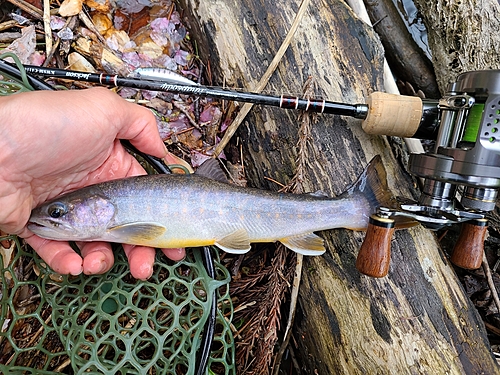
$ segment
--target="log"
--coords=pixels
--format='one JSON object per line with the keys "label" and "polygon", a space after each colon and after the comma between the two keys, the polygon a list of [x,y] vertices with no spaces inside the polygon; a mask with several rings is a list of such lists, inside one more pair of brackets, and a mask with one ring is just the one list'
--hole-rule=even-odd
{"label": "log", "polygon": [[393,72],[399,80],[410,83],[416,90],[420,89],[424,93],[427,98],[440,98],[441,96],[439,92],[432,64],[423,51],[413,39],[394,3],[393,0],[379,0],[375,1],[366,1],[366,8],[375,30],[380,37],[386,52],[386,57]]}
{"label": "log", "polygon": [[438,83],[442,93],[446,92],[449,83],[454,82],[459,73],[475,70],[492,69],[500,69],[500,57],[498,51],[500,36],[500,30],[498,24],[500,17],[500,5],[498,0],[446,1],[432,0],[415,0],[415,4],[422,16],[427,29],[429,45],[432,53],[432,59]]}
{"label": "log", "polygon": [[[340,229],[322,232],[328,250],[323,256],[306,258],[302,284],[299,293],[299,309],[294,334],[303,371],[308,374],[445,374],[499,373],[491,352],[482,321],[465,293],[444,253],[440,249],[433,233],[419,226],[408,230],[397,231],[392,241],[391,267],[388,276],[376,279],[361,275],[354,266],[365,233]],[[356,18],[348,6],[340,0],[324,0],[312,3],[302,20],[301,26],[268,86],[271,91],[281,93],[300,93],[302,84],[311,76],[317,83],[316,95],[332,101],[359,103],[371,92],[382,89],[383,50],[374,30]],[[300,1],[228,0],[185,0],[183,6],[190,19],[191,31],[199,42],[200,57],[209,62],[214,83],[251,90],[262,75],[285,37],[299,6]],[[381,155],[388,174],[390,188],[395,196],[416,197],[411,181],[393,156],[387,138],[363,134],[359,120],[329,115],[317,115],[305,151],[308,162],[303,173],[304,191],[322,191],[337,197],[359,174],[373,155]],[[300,125],[295,112],[256,105],[236,133],[242,144],[247,177],[252,186],[276,190],[277,186],[266,177],[287,184],[297,169],[297,143]]]}

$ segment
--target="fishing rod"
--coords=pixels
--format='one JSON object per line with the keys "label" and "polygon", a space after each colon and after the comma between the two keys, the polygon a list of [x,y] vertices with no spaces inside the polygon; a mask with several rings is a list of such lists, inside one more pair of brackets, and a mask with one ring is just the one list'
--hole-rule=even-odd
{"label": "fishing rod", "polygon": [[368,107],[363,104],[350,104],[327,101],[322,99],[307,99],[286,95],[276,96],[218,88],[209,86],[181,84],[172,83],[165,81],[128,77],[123,77],[116,75],[110,75],[102,73],[92,73],[52,68],[47,68],[29,65],[24,65],[26,72],[36,76],[56,78],[90,82],[105,85],[128,87],[145,90],[169,92],[174,93],[192,95],[234,101],[240,101],[249,103],[273,106],[285,109],[293,109],[355,117],[356,118],[366,118]]}
{"label": "fishing rod", "polygon": [[438,100],[423,100],[417,97],[397,95],[378,92],[371,93],[364,104],[352,104],[328,101],[323,99],[312,99],[286,95],[275,96],[200,85],[193,83],[189,84],[179,83],[174,79],[162,78],[163,79],[124,77],[102,73],[94,73],[24,65],[26,72],[32,75],[44,78],[55,78],[89,82],[118,87],[127,87],[144,90],[168,92],[235,101],[278,107],[284,109],[291,109],[353,117],[362,120],[362,128],[367,134],[418,138],[423,139],[435,139],[439,128],[438,117]]}

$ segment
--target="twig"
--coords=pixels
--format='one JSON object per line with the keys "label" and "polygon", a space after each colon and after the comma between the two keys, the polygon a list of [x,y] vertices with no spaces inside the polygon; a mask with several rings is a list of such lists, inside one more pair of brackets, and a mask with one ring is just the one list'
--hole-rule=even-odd
{"label": "twig", "polygon": [[10,20],[8,21],[7,21],[0,23],[0,31],[8,30],[9,29],[18,25],[18,22],[14,20]]}
{"label": "twig", "polygon": [[69,358],[62,363],[53,371],[58,372],[62,372],[62,370],[63,370],[71,364],[71,359]]}
{"label": "twig", "polygon": [[384,16],[375,22],[373,23],[372,27],[374,28],[382,21],[386,18],[387,18],[387,15]]}
{"label": "twig", "polygon": [[43,12],[39,9],[34,6],[23,0],[6,0],[8,1],[12,4],[18,7],[35,18],[39,20],[43,20]]}
{"label": "twig", "polygon": [[103,45],[104,46],[106,46],[106,42],[104,38],[100,33],[95,26],[93,22],[83,9],[78,15],[80,19],[88,29],[92,31]]}
{"label": "twig", "polygon": [[[51,52],[47,52],[47,56],[43,64],[42,65],[43,67],[47,67],[51,60],[59,45],[62,39],[58,38],[55,43],[52,47],[50,51]],[[69,26],[71,22],[75,19],[75,16],[72,16],[68,17],[63,27],[63,29]],[[50,20],[49,22],[49,28],[50,26]]]}
{"label": "twig", "polygon": [[500,336],[500,329],[493,325],[487,322],[484,322],[486,329],[498,336]]}
{"label": "twig", "polygon": [[292,346],[290,346],[289,349],[289,351],[292,363],[294,367],[297,374],[300,374],[301,372],[301,370],[298,362],[296,357]]}
{"label": "twig", "polygon": [[183,113],[186,117],[191,125],[197,129],[201,131],[201,128],[191,116],[188,110],[184,104],[180,102],[174,101],[172,101],[172,105]]}
{"label": "twig", "polygon": [[46,54],[48,56],[51,54],[53,45],[52,30],[50,24],[50,0],[43,0],[43,16],[44,30],[45,34]]}
{"label": "twig", "polygon": [[293,287],[291,292],[290,311],[288,318],[283,341],[277,354],[276,354],[273,366],[273,375],[277,375],[279,372],[282,357],[288,345],[292,332],[291,328],[293,324],[295,315],[298,296],[299,288],[300,284],[303,265],[303,255],[297,253],[296,260],[297,260],[294,279],[293,282]]}
{"label": "twig", "polygon": [[491,291],[493,299],[499,312],[500,312],[500,299],[498,295],[498,292],[495,286],[490,268],[485,254],[483,254],[483,259],[482,266],[485,273],[487,279],[488,285]]}
{"label": "twig", "polygon": [[[293,23],[287,35],[272,61],[268,68],[262,77],[257,87],[253,88],[252,92],[260,93],[265,87],[278,65],[292,40],[310,2],[310,0],[303,0],[298,10]],[[232,123],[227,129],[221,141],[217,146],[214,153],[214,157],[219,156],[223,151],[225,147],[247,115],[253,106],[253,104],[245,103],[242,108]]]}
{"label": "twig", "polygon": [[273,183],[277,185],[282,189],[286,188],[286,186],[278,181],[270,177],[264,176],[264,179]]}

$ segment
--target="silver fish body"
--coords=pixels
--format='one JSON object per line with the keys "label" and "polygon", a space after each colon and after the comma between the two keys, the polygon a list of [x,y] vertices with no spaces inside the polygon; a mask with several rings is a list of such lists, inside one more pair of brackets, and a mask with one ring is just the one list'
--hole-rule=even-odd
{"label": "silver fish body", "polygon": [[337,228],[365,229],[368,223],[369,217],[380,203],[380,197],[386,200],[391,198],[384,186],[385,174],[379,158],[376,167],[373,161],[353,187],[336,199],[307,195],[284,194],[254,189],[242,188],[194,175],[150,175],[110,181],[87,187],[60,197],[33,210],[28,227],[34,233],[47,239],[85,241],[106,241],[166,248],[216,245],[227,252],[244,253],[250,249],[250,243],[279,241],[289,248],[305,255],[321,255],[325,250],[322,239],[312,232],[328,229]]}

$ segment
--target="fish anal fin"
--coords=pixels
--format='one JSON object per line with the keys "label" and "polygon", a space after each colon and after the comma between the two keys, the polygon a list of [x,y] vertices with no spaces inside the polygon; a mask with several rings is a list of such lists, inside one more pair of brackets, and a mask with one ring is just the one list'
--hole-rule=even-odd
{"label": "fish anal fin", "polygon": [[321,255],[325,252],[324,241],[322,238],[313,233],[308,233],[308,234],[290,237],[284,238],[279,240],[283,245],[292,250],[303,255],[314,256]]}
{"label": "fish anal fin", "polygon": [[251,249],[250,242],[248,232],[244,229],[240,229],[216,241],[215,245],[222,249],[224,251],[235,254],[242,254],[247,252]]}
{"label": "fish anal fin", "polygon": [[108,233],[114,238],[122,242],[130,244],[143,245],[149,244],[164,234],[166,231],[165,227],[156,223],[140,222],[136,223],[128,223],[116,226],[108,229]]}

